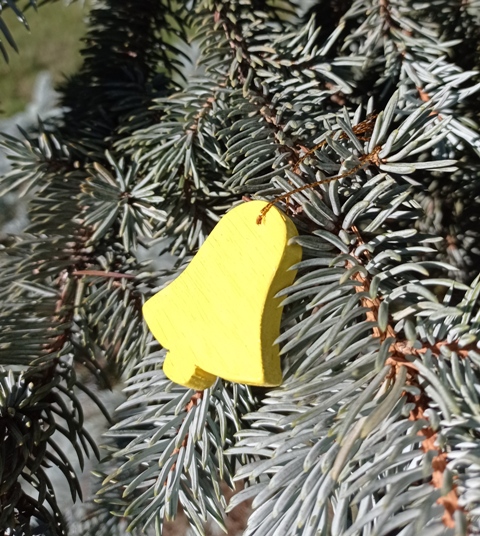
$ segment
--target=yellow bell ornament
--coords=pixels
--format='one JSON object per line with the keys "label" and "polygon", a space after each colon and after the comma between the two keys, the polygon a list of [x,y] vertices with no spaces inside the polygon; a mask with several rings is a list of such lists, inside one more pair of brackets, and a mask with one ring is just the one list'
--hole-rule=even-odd
{"label": "yellow bell ornament", "polygon": [[282,383],[279,348],[274,342],[279,335],[282,310],[281,299],[274,296],[282,289],[293,283],[296,273],[291,267],[301,260],[301,247],[288,241],[298,234],[295,225],[288,217],[275,207],[263,212],[268,203],[261,201],[250,201],[235,207],[220,220],[185,270],[172,282],[145,303],[143,313],[149,327],[155,337],[167,351],[163,372],[174,382],[199,391],[210,387],[218,377],[234,382],[260,386],[276,386]]}

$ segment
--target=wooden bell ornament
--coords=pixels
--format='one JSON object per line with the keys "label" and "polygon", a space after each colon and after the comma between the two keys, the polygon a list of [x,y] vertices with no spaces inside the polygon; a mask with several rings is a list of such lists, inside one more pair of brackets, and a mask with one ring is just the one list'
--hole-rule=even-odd
{"label": "wooden bell ornament", "polygon": [[164,365],[164,373],[174,382],[199,391],[210,387],[218,377],[234,382],[260,386],[278,386],[282,381],[279,348],[274,342],[279,335],[282,311],[281,298],[275,298],[276,293],[293,283],[297,271],[289,268],[301,260],[301,246],[289,243],[290,239],[298,234],[293,222],[274,206],[257,222],[259,215],[268,203],[261,201],[250,201],[235,207],[220,220],[185,270],[171,283],[144,304],[143,313],[149,327],[155,337],[168,351]]}

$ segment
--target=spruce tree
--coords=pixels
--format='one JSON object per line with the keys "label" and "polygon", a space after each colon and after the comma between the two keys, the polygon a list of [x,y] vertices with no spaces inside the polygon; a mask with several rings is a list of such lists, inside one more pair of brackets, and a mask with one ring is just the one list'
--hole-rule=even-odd
{"label": "spruce tree", "polygon": [[[153,531],[161,535],[165,521],[174,519],[181,505],[196,534],[202,535],[207,518],[224,527],[225,511],[251,499],[253,509],[245,534],[258,536],[297,535],[480,535],[480,181],[479,77],[480,3],[476,0],[316,0],[304,8],[289,1],[235,0],[100,0],[90,12],[81,70],[61,86],[63,116],[19,137],[3,137],[13,169],[0,179],[1,192],[29,198],[29,226],[20,234],[2,238],[0,322],[0,530],[5,534],[68,534],[69,528],[45,468],[52,465],[63,471],[73,497],[79,499],[79,486],[70,455],[57,445],[62,434],[81,463],[86,455],[99,456],[96,502],[90,503],[82,534],[107,535]],[[262,389],[218,380],[212,388],[197,393],[172,383],[161,372],[165,352],[149,333],[141,313],[142,303],[185,268],[223,213],[250,199],[266,199],[285,211],[297,226],[303,253],[295,283],[281,292],[285,305],[280,339],[284,383],[276,389]],[[127,399],[114,415],[105,415],[111,424],[102,454],[89,434],[78,392],[89,392],[87,377],[105,387],[124,378]],[[244,488],[227,505],[222,489],[237,482]],[[13,44],[8,29],[0,17],[3,52]],[[156,256],[174,255],[171,268],[151,260],[153,246]],[[0,7],[23,13],[13,0],[0,0]]]}

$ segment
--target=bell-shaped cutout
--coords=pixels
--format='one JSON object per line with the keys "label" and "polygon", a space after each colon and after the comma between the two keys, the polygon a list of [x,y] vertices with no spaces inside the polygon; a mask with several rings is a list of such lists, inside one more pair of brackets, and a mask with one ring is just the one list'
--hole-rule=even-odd
{"label": "bell-shaped cutout", "polygon": [[282,311],[281,299],[275,297],[276,293],[293,283],[296,273],[291,267],[301,260],[301,246],[289,243],[290,238],[298,234],[293,222],[275,207],[271,208],[258,224],[257,219],[267,203],[260,201],[242,203],[226,214],[218,223],[187,267],[175,280],[145,303],[143,312],[149,327],[156,338],[168,351],[163,371],[174,382],[200,391],[212,385],[217,376],[229,381],[260,386],[276,386],[282,382],[279,348],[274,342],[279,335]]}

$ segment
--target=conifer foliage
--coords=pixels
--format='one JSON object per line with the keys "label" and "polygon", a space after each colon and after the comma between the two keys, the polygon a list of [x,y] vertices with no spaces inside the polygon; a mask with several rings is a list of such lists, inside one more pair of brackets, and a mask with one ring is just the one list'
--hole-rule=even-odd
{"label": "conifer foliage", "polygon": [[[479,100],[480,2],[476,0],[315,0],[306,8],[287,1],[235,0],[100,0],[91,11],[81,71],[63,84],[63,117],[19,138],[5,137],[3,143],[10,154],[13,169],[0,180],[1,195],[11,192],[29,199],[29,226],[20,235],[2,238],[0,307],[0,530],[6,534],[68,534],[68,525],[45,467],[55,465],[63,472],[74,499],[82,498],[70,455],[58,446],[58,437],[63,434],[81,465],[86,455],[100,455],[86,425],[77,391],[91,392],[85,385],[88,374],[101,384],[126,377],[126,401],[110,419],[107,452],[99,466],[98,494],[84,527],[84,534],[124,534],[125,520],[133,534],[151,530],[161,535],[165,520],[174,519],[181,504],[196,534],[202,534],[208,518],[223,527],[225,511],[246,500],[253,500],[246,536],[332,535],[355,536],[480,534],[480,157]],[[281,292],[285,306],[280,339],[284,380],[280,387],[266,390],[219,381],[212,388],[198,393],[172,384],[161,372],[165,353],[152,338],[140,314],[143,302],[184,267],[221,216],[232,207],[251,198],[269,199],[295,220],[303,253],[295,283]],[[176,258],[172,269],[158,269],[139,253],[160,242]],[[227,505],[220,486],[237,481],[244,487]],[[3,51],[13,44],[8,29],[0,17]],[[1,9],[21,10],[13,0],[0,0]]]}

